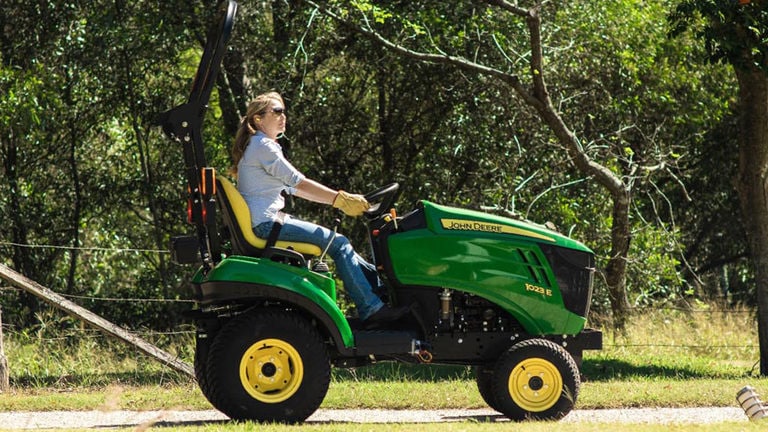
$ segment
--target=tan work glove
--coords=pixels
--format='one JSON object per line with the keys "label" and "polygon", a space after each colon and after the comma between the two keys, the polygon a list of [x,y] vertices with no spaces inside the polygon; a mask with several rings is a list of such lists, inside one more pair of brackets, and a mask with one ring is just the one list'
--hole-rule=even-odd
{"label": "tan work glove", "polygon": [[363,196],[358,194],[350,194],[340,189],[332,204],[333,207],[338,209],[345,213],[346,215],[356,217],[361,215],[364,211],[368,210],[371,206]]}

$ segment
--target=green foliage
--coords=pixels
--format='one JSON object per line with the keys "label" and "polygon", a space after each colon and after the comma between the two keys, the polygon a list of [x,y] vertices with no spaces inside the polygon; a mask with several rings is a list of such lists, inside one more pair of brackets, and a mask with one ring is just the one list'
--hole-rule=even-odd
{"label": "green foliage", "polygon": [[670,16],[670,20],[673,25],[671,35],[677,36],[689,30],[693,32],[697,38],[704,41],[709,60],[747,68],[756,67],[768,72],[768,10],[768,5],[761,1],[753,1],[743,5],[735,1],[699,0],[686,0],[681,2]]}
{"label": "green foliage", "polygon": [[[62,0],[39,4],[11,0],[0,5],[0,20],[26,30],[4,33],[0,46],[0,151],[4,182],[0,183],[0,258],[32,279],[65,294],[76,295],[88,307],[128,327],[175,328],[187,304],[171,302],[108,302],[81,298],[184,299],[191,269],[171,264],[166,250],[169,236],[191,232],[185,222],[182,150],[167,141],[151,123],[156,114],[184,102],[214,2],[122,2],[96,7]],[[210,101],[204,132],[210,164],[225,173],[233,131],[249,97],[274,88],[284,94],[289,110],[288,132],[282,143],[290,160],[307,175],[329,186],[362,193],[394,180],[401,183],[400,214],[410,210],[418,199],[518,216],[543,223],[549,221],[596,250],[599,274],[610,252],[611,197],[575,171],[564,152],[538,118],[504,84],[443,65],[432,65],[397,56],[300,2],[242,2],[221,81]],[[740,262],[744,253],[740,221],[729,182],[735,168],[731,111],[735,84],[724,67],[696,62],[705,53],[689,38],[668,39],[668,32],[702,26],[691,1],[683,1],[669,28],[670,1],[597,1],[547,2],[542,10],[546,76],[553,101],[589,153],[633,187],[632,235],[628,288],[631,300],[640,306],[718,294],[721,269],[727,268],[733,293],[747,293],[749,276]],[[364,15],[373,29],[406,47],[459,56],[523,77],[528,76],[526,22],[483,2],[427,1],[331,2],[330,6],[357,23]],[[40,320],[40,304],[21,293],[3,293],[4,316],[12,323],[30,327]],[[753,33],[759,42],[764,20],[756,3],[740,10],[730,2],[697,2],[722,13],[723,31],[730,29],[727,18],[754,24]],[[328,225],[336,215],[329,208],[297,201],[292,212]],[[365,252],[361,221],[344,219],[343,231]],[[594,311],[607,312],[607,291],[598,276]],[[65,330],[71,323],[53,324]]]}
{"label": "green foliage", "polygon": [[692,297],[693,292],[687,289],[679,272],[681,265],[680,258],[682,254],[681,247],[674,233],[664,230],[665,227],[647,226],[640,229],[633,237],[630,256],[631,261],[628,290],[633,306],[643,306],[673,304],[685,304],[681,301]]}
{"label": "green foliage", "polygon": [[[549,45],[568,47],[551,53],[552,70],[559,79],[550,80],[554,95],[564,102],[560,105],[590,154],[621,175],[633,189],[632,237],[627,280],[628,296],[633,303],[680,301],[706,276],[708,255],[683,246],[710,237],[715,228],[739,230],[739,223],[713,225],[699,220],[701,212],[713,212],[707,194],[711,191],[732,197],[727,176],[721,175],[723,157],[735,154],[721,141],[718,146],[719,156],[699,154],[701,134],[728,117],[736,82],[725,67],[704,68],[696,61],[702,53],[689,39],[668,39],[667,15],[672,2],[628,2],[574,2],[556,7],[557,25],[550,25]],[[587,226],[603,226],[596,233],[607,232],[609,225],[596,223],[609,214],[610,209],[590,202],[600,191],[580,195],[581,208],[594,210],[580,219]],[[599,236],[588,241],[600,255],[610,248]],[[727,218],[738,218],[738,211],[728,210]],[[714,213],[725,218],[722,208],[714,207]],[[720,184],[721,188],[703,185]],[[597,299],[604,298],[598,290]]]}
{"label": "green foliage", "polygon": [[[173,10],[166,2],[153,8],[138,5],[138,9],[117,4],[106,8],[81,7],[75,4],[47,4],[51,11],[35,10],[35,5],[10,2],[2,6],[3,21],[30,21],[29,31],[39,29],[38,39],[25,39],[23,32],[3,47],[4,74],[2,104],[24,106],[24,110],[2,110],[15,116],[3,119],[14,127],[4,128],[2,158],[8,182],[3,183],[2,211],[7,212],[2,237],[14,243],[2,245],[16,268],[30,278],[67,294],[117,295],[121,283],[131,287],[131,297],[163,297],[173,277],[162,254],[124,254],[114,267],[106,268],[110,261],[83,251],[114,249],[164,250],[169,230],[179,220],[175,210],[164,210],[162,194],[172,193],[168,203],[176,208],[178,171],[165,168],[181,156],[169,146],[148,146],[149,121],[170,105],[176,72],[167,68],[173,61],[173,43],[185,34],[164,19]],[[35,301],[25,300],[26,309],[10,308],[9,321],[33,321],[32,316],[38,306]],[[47,15],[43,27],[34,19],[40,13]],[[137,291],[136,283],[150,282]],[[31,248],[27,245],[45,245],[41,248]],[[135,229],[143,224],[151,229]],[[157,56],[162,51],[171,57]]]}
{"label": "green foliage", "polygon": [[[686,279],[703,288],[709,295],[752,302],[755,294],[752,272],[748,267],[748,251],[738,197],[734,192],[733,179],[738,178],[739,132],[736,119],[745,114],[736,111],[738,90],[732,84],[722,87],[730,92],[730,98],[722,98],[728,104],[721,107],[718,122],[695,136],[684,165],[686,183],[694,195],[690,211],[677,213],[678,222],[689,227],[689,235],[684,240],[687,258],[694,268],[705,269],[696,278],[686,275]],[[686,0],[679,4],[669,18],[672,27],[670,33],[674,41],[703,45],[704,50],[697,55],[697,59],[705,59],[713,63],[733,66],[738,69],[766,71],[765,42],[767,5],[763,2],[751,2],[743,6],[737,2],[719,2],[703,0]],[[670,197],[675,200],[683,194]]]}

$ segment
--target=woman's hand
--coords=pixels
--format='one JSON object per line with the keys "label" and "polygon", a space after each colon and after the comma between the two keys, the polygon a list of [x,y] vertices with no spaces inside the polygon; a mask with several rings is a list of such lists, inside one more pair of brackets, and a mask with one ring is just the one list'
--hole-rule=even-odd
{"label": "woman's hand", "polygon": [[340,190],[336,196],[332,204],[333,207],[338,209],[345,213],[346,215],[356,217],[362,215],[364,211],[368,210],[371,206],[363,196],[358,194],[351,194],[344,191]]}

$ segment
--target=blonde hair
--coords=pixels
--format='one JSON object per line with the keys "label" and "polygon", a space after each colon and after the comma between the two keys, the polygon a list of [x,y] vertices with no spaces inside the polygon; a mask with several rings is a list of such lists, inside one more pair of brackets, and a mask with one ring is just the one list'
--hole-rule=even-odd
{"label": "blonde hair", "polygon": [[231,153],[232,162],[231,173],[234,177],[237,173],[237,167],[250,141],[251,136],[257,133],[259,129],[255,116],[264,115],[271,106],[273,101],[277,101],[284,106],[284,102],[280,94],[276,92],[268,92],[256,96],[249,104],[247,108],[246,115],[241,119],[241,123],[236,134]]}

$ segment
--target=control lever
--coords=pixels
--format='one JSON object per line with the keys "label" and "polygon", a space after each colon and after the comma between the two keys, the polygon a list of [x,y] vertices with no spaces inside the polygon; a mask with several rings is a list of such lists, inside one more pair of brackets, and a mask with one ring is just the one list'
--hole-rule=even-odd
{"label": "control lever", "polygon": [[394,226],[395,231],[399,230],[398,229],[397,217],[397,213],[395,209],[393,208],[391,208],[389,213],[392,219]]}
{"label": "control lever", "polygon": [[330,247],[334,240],[340,226],[341,222],[341,218],[335,218],[333,226],[333,234],[318,260],[313,266],[313,271],[318,272],[328,272],[329,270],[327,263],[325,261],[325,257]]}

